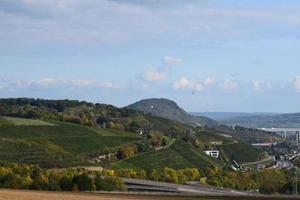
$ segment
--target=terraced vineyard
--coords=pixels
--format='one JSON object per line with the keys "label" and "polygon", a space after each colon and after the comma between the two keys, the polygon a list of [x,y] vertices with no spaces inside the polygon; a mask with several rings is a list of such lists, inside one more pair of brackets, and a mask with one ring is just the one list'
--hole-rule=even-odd
{"label": "terraced vineyard", "polygon": [[199,130],[196,132],[196,136],[200,141],[213,142],[222,142],[223,145],[227,145],[232,144],[237,142],[236,139],[235,139],[229,135],[225,134],[221,134],[223,133],[219,131],[203,129],[204,130]]}
{"label": "terraced vineyard", "polygon": [[[106,151],[115,149],[123,145],[137,141],[141,139],[137,134],[122,131],[106,129],[94,128],[66,123],[58,122],[51,122],[50,125],[32,125],[33,121],[29,120],[27,125],[8,125],[3,123],[0,127],[0,160],[15,161],[25,163],[38,164],[45,167],[66,166],[73,166],[87,164],[92,164],[85,160],[87,154],[94,153],[100,153]],[[24,123],[26,123],[26,119],[22,119]]]}
{"label": "terraced vineyard", "polygon": [[170,167],[175,169],[179,169],[189,167],[203,168],[209,166],[219,166],[222,164],[218,161],[213,159],[205,155],[198,149],[194,147],[190,144],[185,142],[179,139],[168,148],[157,151],[148,152],[134,157],[129,158],[113,164],[111,165],[115,168],[132,168],[143,169],[148,170],[155,169],[159,170],[165,167]]}
{"label": "terraced vineyard", "polygon": [[244,163],[251,162],[251,160],[253,160],[257,159],[258,155],[258,154],[262,152],[262,150],[255,148],[242,142],[238,142],[240,143],[230,144],[232,145],[226,145],[222,146],[222,148],[225,153],[228,157],[228,158],[233,159],[241,163]]}
{"label": "terraced vineyard", "polygon": [[[168,148],[162,149],[158,151],[153,151],[138,155],[112,164],[113,168],[132,168],[143,169],[148,170],[155,169],[159,170],[165,167],[169,167],[177,169],[188,167],[204,168],[210,166],[217,166],[219,167],[225,164],[222,160],[218,159],[211,158],[203,153],[203,149],[194,147],[194,146],[180,139],[179,139]],[[196,133],[196,137],[202,142],[208,144],[211,142],[222,142],[222,145],[215,146],[214,148],[221,151],[221,157],[228,161],[234,159],[241,163],[256,160],[261,150],[260,150],[227,135],[225,135],[208,130],[205,129]]]}
{"label": "terraced vineyard", "polygon": [[[39,119],[31,119],[8,117],[0,117],[0,160],[10,161],[14,162],[35,164],[45,167],[61,167],[85,165],[95,165],[90,160],[96,156],[118,151],[120,147],[141,141],[150,139],[140,135],[136,132],[128,132],[120,130],[87,126],[65,122],[51,121],[46,121]],[[176,141],[169,145],[158,148],[153,147],[142,153],[137,154],[125,159],[112,163],[103,162],[99,165],[115,168],[138,168],[148,170],[155,169],[159,170],[165,167],[170,167],[176,169],[189,167],[204,168],[210,166],[225,166],[232,158],[242,163],[256,161],[260,150],[238,140],[227,134],[215,129],[203,128],[195,129],[194,133],[195,137],[201,145],[192,145],[193,142],[187,142],[183,140],[184,132],[180,134],[173,130],[184,130],[188,126],[165,119],[158,118],[148,115],[146,120],[138,115],[131,119],[140,124],[151,123],[145,126],[154,130],[158,129],[160,134],[165,134],[168,141]],[[203,150],[214,149],[220,150],[221,155],[221,159],[215,159],[204,154]]]}

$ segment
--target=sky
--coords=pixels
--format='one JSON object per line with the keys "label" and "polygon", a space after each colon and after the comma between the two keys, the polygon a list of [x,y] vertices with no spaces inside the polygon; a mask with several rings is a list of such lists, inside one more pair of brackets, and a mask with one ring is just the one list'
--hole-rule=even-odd
{"label": "sky", "polygon": [[187,111],[199,112],[210,111],[245,112],[300,112],[300,1],[294,0],[156,0],[0,0],[0,98],[15,97],[28,97],[54,99],[72,99],[111,104],[121,107],[146,98],[168,98],[175,101]]}

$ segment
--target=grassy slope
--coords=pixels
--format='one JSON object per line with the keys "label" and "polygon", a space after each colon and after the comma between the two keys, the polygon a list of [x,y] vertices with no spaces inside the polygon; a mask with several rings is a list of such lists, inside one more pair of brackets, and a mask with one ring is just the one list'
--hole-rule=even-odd
{"label": "grassy slope", "polygon": [[253,146],[236,139],[232,137],[230,137],[223,136],[227,134],[225,133],[224,133],[218,130],[218,131],[210,129],[206,130],[205,129],[197,132],[196,135],[199,140],[208,142],[217,141],[223,141],[223,145],[219,146],[217,146],[218,149],[225,154],[224,156],[229,160],[234,159],[238,162],[242,163],[247,162],[252,162],[257,160],[258,156],[258,155],[263,151],[259,149],[254,147]]}
{"label": "grassy slope", "polygon": [[[18,126],[52,126],[55,124],[48,122],[36,119],[28,119],[12,117],[4,117],[1,119],[5,120],[13,125]],[[0,123],[1,125],[1,121]]]}
{"label": "grassy slope", "polygon": [[239,143],[228,145],[226,145],[222,146],[223,151],[224,151],[228,158],[233,159],[241,163],[256,161],[258,157],[259,153],[263,152],[261,150],[242,142],[239,142]]}
{"label": "grassy slope", "polygon": [[[46,122],[39,120],[30,120],[14,118],[0,118],[0,160],[15,161],[25,163],[39,164],[46,167],[63,166],[72,166],[90,164],[85,160],[86,155],[93,153],[103,153],[106,151],[113,151],[121,146],[141,139],[136,133],[126,132],[113,129],[103,129],[61,122]],[[144,153],[112,164],[113,167],[118,167],[152,169],[160,169],[167,166],[178,169],[188,167],[205,167],[211,165],[220,166],[220,162],[209,157],[203,154],[202,150],[196,148],[189,144],[179,139],[172,145],[166,149]],[[234,158],[239,162],[248,162],[255,161],[260,151],[247,144],[241,142],[234,144],[236,140],[232,138],[223,136],[211,129],[204,129],[196,134],[197,138],[203,142],[208,143],[211,141],[223,141],[224,145],[221,147],[227,158]],[[164,119],[158,120],[150,116],[149,121],[163,129],[169,121]],[[176,128],[181,128],[182,125],[178,123]]]}
{"label": "grassy slope", "polygon": [[4,122],[0,128],[0,160],[16,161],[26,163],[39,164],[43,166],[65,166],[85,164],[84,157],[86,154],[96,152],[103,152],[109,149],[114,149],[125,144],[140,140],[140,138],[135,134],[122,131],[106,129],[99,129],[65,123],[57,123],[53,126],[40,126],[36,125],[32,126],[26,125],[20,125],[16,126],[8,125],[3,126]]}
{"label": "grassy slope", "polygon": [[170,167],[176,169],[184,168],[189,167],[197,167],[201,168],[206,167],[210,165],[214,165],[219,166],[218,162],[213,160],[205,155],[200,151],[189,144],[179,139],[172,145],[169,148],[160,150],[155,152],[150,152],[139,155],[120,161],[111,165],[116,168],[139,168],[147,170],[154,169],[161,169],[165,167]]}
{"label": "grassy slope", "polygon": [[199,140],[207,142],[213,142],[222,141],[224,145],[230,144],[236,142],[236,140],[230,136],[227,137],[223,135],[219,135],[223,133],[221,133],[211,129],[204,129],[200,131],[197,131],[196,136]]}

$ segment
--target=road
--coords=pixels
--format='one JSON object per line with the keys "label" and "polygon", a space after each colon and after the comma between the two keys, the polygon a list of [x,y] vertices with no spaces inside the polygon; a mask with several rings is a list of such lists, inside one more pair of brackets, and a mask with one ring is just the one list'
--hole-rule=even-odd
{"label": "road", "polygon": [[273,160],[273,156],[270,156],[267,158],[259,161],[253,162],[242,164],[242,166],[247,166],[257,164],[262,164],[269,161]]}
{"label": "road", "polygon": [[146,180],[132,179],[122,178],[125,183],[129,191],[140,191],[158,193],[164,193],[184,195],[193,196],[205,195],[210,196],[242,196],[257,195],[257,193],[251,193],[240,191],[229,189],[224,189],[211,186],[207,185],[203,185],[196,182],[193,182],[188,185],[184,185],[169,183],[153,181]]}

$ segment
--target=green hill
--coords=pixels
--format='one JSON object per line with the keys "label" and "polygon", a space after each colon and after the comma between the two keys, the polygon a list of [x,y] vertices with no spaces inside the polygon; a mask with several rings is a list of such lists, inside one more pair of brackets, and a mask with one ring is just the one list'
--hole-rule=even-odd
{"label": "green hill", "polygon": [[[66,100],[18,99],[0,99],[0,135],[0,160],[36,164],[46,168],[57,167],[92,165],[119,167],[128,167],[150,169],[160,169],[167,166],[174,168],[217,166],[224,166],[229,163],[231,158],[235,158],[239,162],[248,162],[255,161],[261,151],[246,143],[240,142],[239,138],[231,135],[230,129],[224,131],[219,128],[200,127],[196,128],[182,123],[159,117],[146,113],[125,108],[119,108],[109,105]],[[204,155],[203,150],[220,150],[221,157],[217,159]],[[240,152],[246,152],[250,154],[243,157]],[[105,156],[104,160],[98,158]],[[112,157],[106,158],[109,154]]]}
{"label": "green hill", "polygon": [[[61,122],[57,122],[49,123],[50,125],[32,125],[32,123],[41,123],[42,121],[38,120],[22,119],[25,125],[12,125],[5,123],[1,119],[0,128],[0,160],[15,161],[23,163],[38,164],[44,167],[65,166],[73,166],[85,164],[92,164],[88,162],[88,155],[92,153],[102,153],[114,150],[119,147],[126,144],[141,140],[140,136],[135,133],[131,133],[117,130],[94,128],[73,124]],[[22,120],[15,118],[7,118],[4,120],[13,123]],[[48,121],[43,123],[48,124]]]}
{"label": "green hill", "polygon": [[221,166],[220,161],[211,158],[204,154],[198,149],[194,147],[190,144],[183,141],[184,140],[177,140],[168,148],[156,151],[149,152],[129,158],[113,164],[111,165],[115,168],[130,168],[143,169],[148,170],[155,169],[159,170],[165,167],[170,167],[175,169],[179,169],[188,167],[203,168],[210,166]]}
{"label": "green hill", "polygon": [[130,105],[127,107],[129,108],[147,113],[151,113],[152,115],[169,119],[193,126],[205,126],[214,127],[218,125],[218,122],[209,118],[201,116],[193,116],[188,113],[178,106],[175,102],[168,99],[158,98],[155,98],[151,99],[145,99]]}
{"label": "green hill", "polygon": [[[219,166],[217,167],[225,166],[230,163],[233,158],[240,163],[247,163],[257,159],[262,150],[255,148],[228,135],[223,134],[213,129],[200,128],[195,132],[195,136],[199,145],[194,145],[181,139],[177,139],[171,146],[155,151],[156,150],[128,158],[112,164],[113,168],[130,168],[150,170],[151,169],[155,169],[159,170],[165,167],[169,167],[177,169],[188,167],[204,168],[211,166]],[[212,149],[220,151],[221,156],[217,159],[210,157],[203,153],[204,150],[210,150]],[[214,142],[221,142],[223,145],[213,145]]]}

